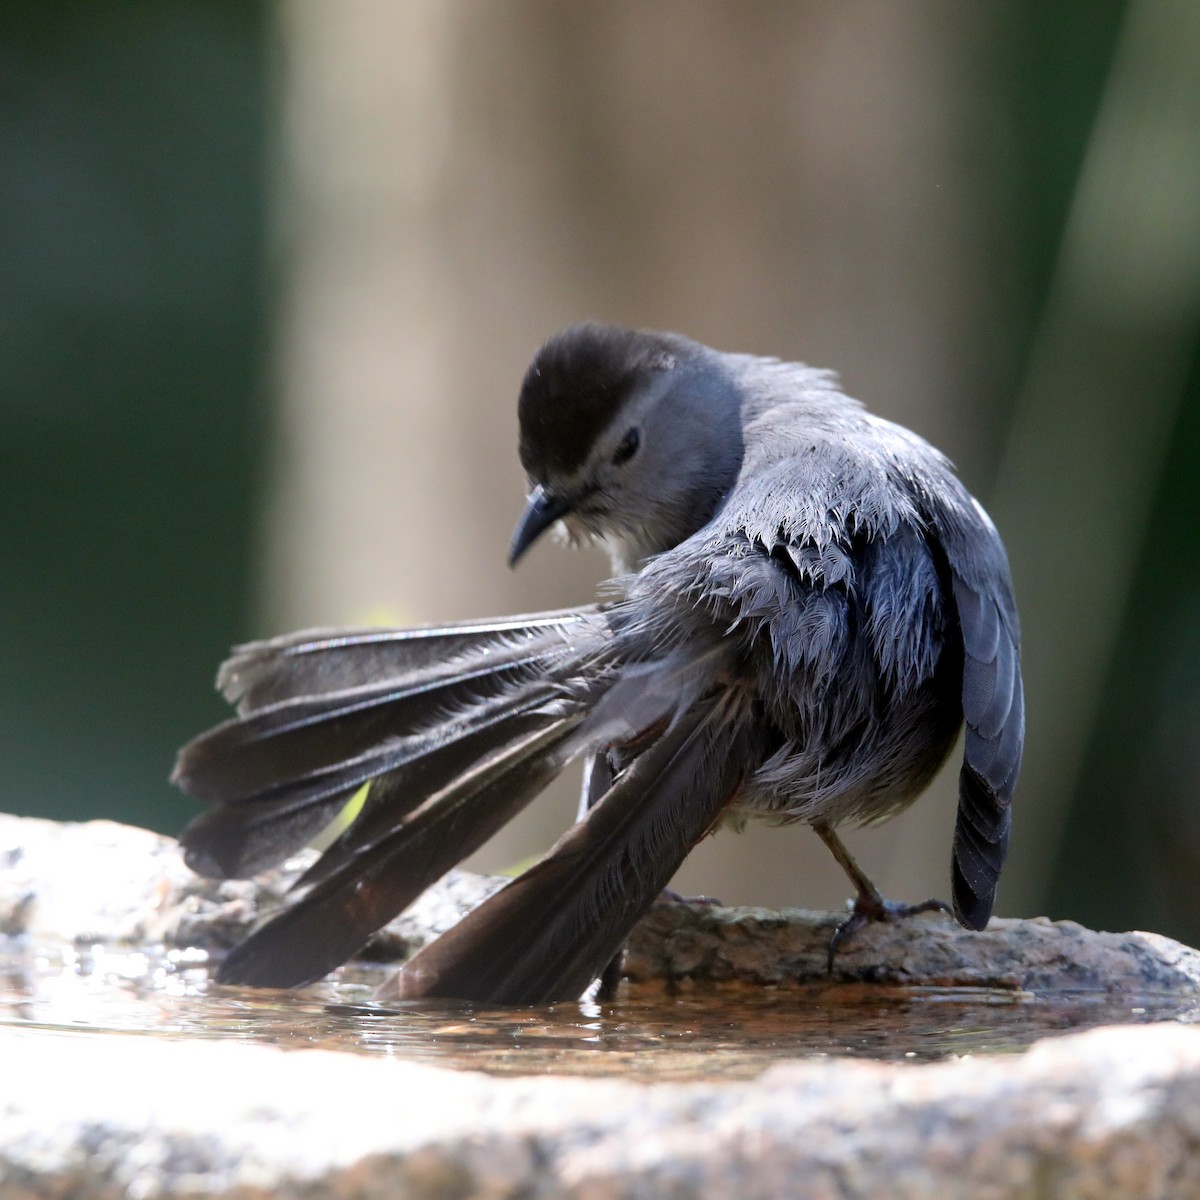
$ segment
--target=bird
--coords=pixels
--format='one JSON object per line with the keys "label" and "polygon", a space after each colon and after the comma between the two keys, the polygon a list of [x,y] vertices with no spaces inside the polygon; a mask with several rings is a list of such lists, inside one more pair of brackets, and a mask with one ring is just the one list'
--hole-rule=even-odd
{"label": "bird", "polygon": [[569,543],[601,543],[614,572],[592,603],[552,612],[410,629],[311,630],[236,647],[217,680],[237,714],[182,747],[171,779],[207,807],[180,835],[187,865],[204,876],[247,879],[299,851],[369,784],[360,812],[294,885],[297,897],[224,958],[217,981],[267,987],[296,987],[319,979],[357,953],[369,937],[522,810],[573,759],[586,763],[579,816],[546,855],[406,962],[378,993],[391,1000],[451,999],[489,1005],[536,1005],[579,999],[603,973],[694,846],[718,827],[755,819],[812,826],[857,889],[835,943],[867,923],[945,906],[935,899],[911,906],[885,899],[843,844],[838,828],[880,822],[908,807],[926,788],[965,729],[950,866],[952,914],[967,929],[986,928],[1007,853],[1025,729],[1018,617],[1006,552],[994,524],[939,450],[842,393],[836,374],[793,361],[714,350],[683,335],[586,322],[565,327],[538,347],[518,392],[519,454],[529,493],[507,552],[512,566],[552,527]]}

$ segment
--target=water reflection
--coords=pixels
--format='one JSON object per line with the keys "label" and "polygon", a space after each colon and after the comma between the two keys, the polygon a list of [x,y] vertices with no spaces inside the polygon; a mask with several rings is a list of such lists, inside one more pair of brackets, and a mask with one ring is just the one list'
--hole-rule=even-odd
{"label": "water reflection", "polygon": [[1013,1052],[1051,1033],[1109,1023],[1196,1019],[1193,1007],[1158,996],[1120,1002],[1085,995],[1053,1002],[983,991],[836,989],[761,989],[622,998],[607,1004],[564,1004],[542,1009],[489,1011],[456,1005],[372,1006],[369,996],[386,971],[365,966],[342,970],[332,981],[288,993],[209,985],[203,953],[116,952],[103,946],[41,952],[13,945],[6,956],[0,938],[0,1025],[71,1034],[115,1032],[171,1037],[235,1039],[284,1046],[320,1047],[394,1056],[499,1074],[597,1074],[660,1079],[747,1078],[780,1059],[820,1056],[927,1061],[969,1054]]}

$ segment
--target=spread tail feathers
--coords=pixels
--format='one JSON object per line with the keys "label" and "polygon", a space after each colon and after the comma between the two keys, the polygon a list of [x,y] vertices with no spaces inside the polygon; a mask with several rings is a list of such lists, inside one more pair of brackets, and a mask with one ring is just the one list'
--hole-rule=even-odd
{"label": "spread tail feathers", "polygon": [[527,647],[554,630],[567,637],[578,631],[595,626],[598,609],[595,605],[550,612],[515,616],[494,620],[464,622],[444,627],[309,630],[240,646],[220,668],[216,685],[241,716],[282,700],[334,692],[359,685],[419,673],[429,679],[456,674],[459,659],[485,653],[494,657],[509,649]]}
{"label": "spread tail feathers", "polygon": [[217,877],[247,878],[282,861],[319,833],[363,784],[375,780],[368,812],[373,822],[395,823],[476,763],[501,752],[509,743],[590,702],[577,667],[603,653],[607,628],[593,607],[567,612],[437,629],[302,634],[241,647],[220,671],[219,684],[243,714],[197,737],[181,750],[171,779],[186,793],[214,807],[192,822],[181,837],[187,863],[199,873]]}
{"label": "spread tail feathers", "polygon": [[324,828],[362,783],[372,783],[362,812],[297,884],[308,893],[254,934],[225,961],[219,979],[268,986],[294,986],[320,977],[355,953],[373,933],[522,809],[582,747],[574,734],[608,681],[604,665],[609,629],[595,608],[430,630],[303,634],[242,647],[222,669],[218,682],[243,714],[196,738],[180,752],[173,779],[184,791],[213,806],[190,824],[181,837],[187,863],[200,873],[218,877],[245,877],[281,862]]}
{"label": "spread tail feathers", "polygon": [[432,797],[406,820],[387,819],[388,829],[373,839],[363,835],[339,839],[297,885],[312,884],[305,895],[255,932],[226,958],[217,974],[218,982],[277,987],[299,986],[317,980],[360,950],[371,934],[415,900],[426,889],[516,815],[560,771],[566,756],[562,749],[579,718],[549,721],[544,728],[512,742],[502,753],[459,778],[450,787]]}
{"label": "spread tail feathers", "polygon": [[760,757],[752,744],[754,724],[732,710],[733,703],[706,700],[686,711],[624,771],[587,815],[566,834],[544,859],[477,908],[455,927],[418,953],[379,993],[382,1000],[443,997],[503,1004],[536,1004],[578,998],[616,953],[633,925],[657,897],[695,843],[704,836],[732,801],[742,781]]}
{"label": "spread tail feathers", "polygon": [[303,634],[242,647],[222,669],[218,682],[241,715],[192,740],[180,753],[173,778],[185,791],[212,806],[181,835],[187,863],[203,875],[246,877],[283,860],[319,832],[363,783],[371,783],[362,811],[295,885],[302,895],[229,955],[216,977],[222,982],[282,987],[311,983],[346,960],[377,930],[517,814],[576,754],[633,738],[626,764],[586,817],[545,859],[412,961],[392,993],[531,1004],[579,995],[607,962],[691,849],[727,807],[758,758],[752,751],[753,723],[741,716],[734,691],[711,692],[711,664],[670,653],[655,662],[623,662],[607,614],[594,608],[433,630]]}

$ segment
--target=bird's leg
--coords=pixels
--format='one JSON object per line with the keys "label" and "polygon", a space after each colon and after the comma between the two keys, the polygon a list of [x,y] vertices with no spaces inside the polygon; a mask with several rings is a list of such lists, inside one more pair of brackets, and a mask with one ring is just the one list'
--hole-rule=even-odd
{"label": "bird's leg", "polygon": [[577,811],[576,821],[581,821],[608,791],[615,779],[615,770],[610,751],[601,748],[592,754],[585,761],[580,799]]}
{"label": "bird's leg", "polygon": [[835,954],[860,930],[871,921],[890,921],[930,911],[951,912],[949,905],[938,899],[929,899],[916,905],[887,900],[859,865],[832,828],[824,823],[816,823],[812,826],[856,888],[856,895],[850,902],[851,914],[838,925],[829,942],[827,963],[828,971],[832,973]]}

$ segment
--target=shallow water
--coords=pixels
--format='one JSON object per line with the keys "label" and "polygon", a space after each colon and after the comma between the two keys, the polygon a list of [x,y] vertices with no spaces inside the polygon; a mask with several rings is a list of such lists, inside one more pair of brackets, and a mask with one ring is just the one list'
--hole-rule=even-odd
{"label": "shallow water", "polygon": [[1195,1007],[1155,996],[1119,1003],[1092,997],[1048,1001],[983,991],[766,988],[695,992],[675,996],[625,997],[610,1003],[563,1004],[541,1009],[491,1011],[450,1004],[379,1007],[368,998],[388,970],[367,966],[341,971],[330,981],[288,993],[209,985],[203,953],[114,951],[103,947],[37,949],[0,938],[0,1026],[65,1036],[131,1033],[174,1038],[211,1038],[386,1055],[497,1074],[579,1074],[668,1079],[748,1078],[781,1059],[833,1057],[929,1061],[971,1054],[1014,1052],[1052,1033],[1112,1023],[1196,1019]]}

